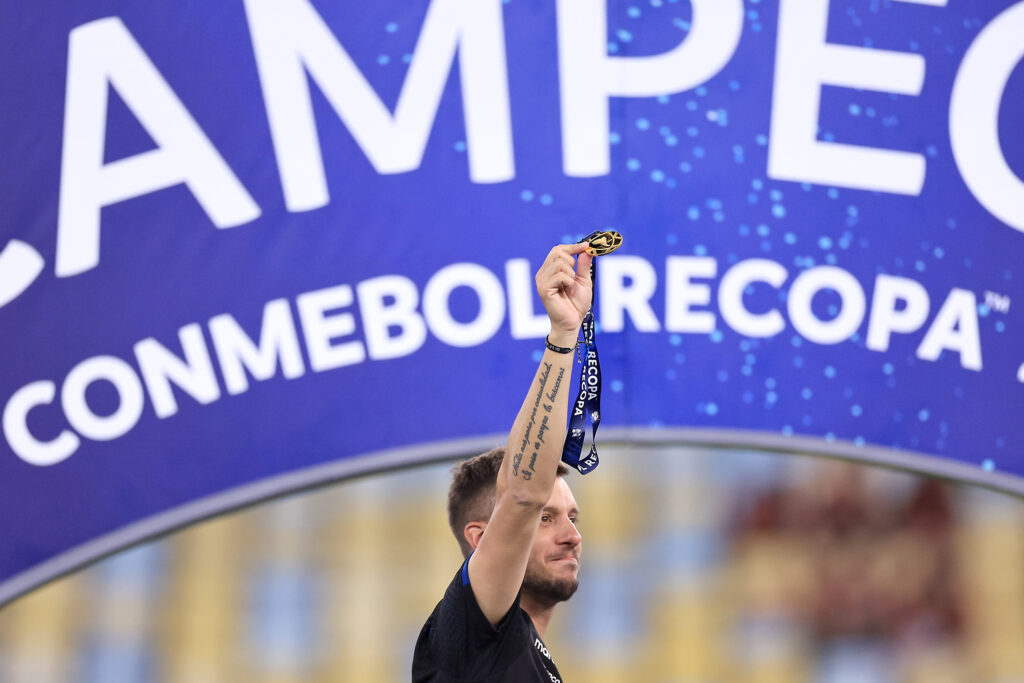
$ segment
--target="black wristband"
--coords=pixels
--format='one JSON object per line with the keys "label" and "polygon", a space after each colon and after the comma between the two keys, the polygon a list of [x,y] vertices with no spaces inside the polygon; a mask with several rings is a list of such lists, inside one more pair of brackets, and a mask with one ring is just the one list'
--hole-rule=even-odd
{"label": "black wristband", "polygon": [[552,351],[563,354],[569,354],[574,351],[574,347],[560,347],[552,344],[546,336],[545,340],[545,344],[546,348]]}

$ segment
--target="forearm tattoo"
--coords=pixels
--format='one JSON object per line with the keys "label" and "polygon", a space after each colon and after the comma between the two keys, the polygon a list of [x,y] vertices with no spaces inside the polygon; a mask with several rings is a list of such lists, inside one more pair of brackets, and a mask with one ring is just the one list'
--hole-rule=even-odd
{"label": "forearm tattoo", "polygon": [[[545,442],[545,433],[550,429],[549,422],[549,415],[553,409],[553,404],[558,394],[565,372],[565,368],[560,368],[550,393],[545,395],[552,369],[551,363],[544,363],[539,377],[539,385],[519,450],[513,455],[512,468],[513,476],[520,477],[520,471],[524,480],[530,480],[534,474],[539,449]],[[528,466],[521,469],[522,461],[525,453],[530,453]],[[540,407],[544,410],[539,427],[537,425],[537,412]],[[532,437],[535,427],[537,429],[536,438]]]}

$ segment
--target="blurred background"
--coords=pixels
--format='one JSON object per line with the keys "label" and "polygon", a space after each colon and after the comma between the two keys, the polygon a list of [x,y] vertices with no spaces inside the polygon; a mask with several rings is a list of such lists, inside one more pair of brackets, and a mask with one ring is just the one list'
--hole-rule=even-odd
{"label": "blurred background", "polygon": [[[583,558],[580,590],[556,615],[545,640],[569,681],[787,682],[1024,682],[1024,501],[1001,494],[883,469],[805,456],[672,446],[603,445],[600,470],[585,478],[569,475],[582,510]],[[114,556],[0,609],[0,681],[13,683],[167,681],[408,681],[414,638],[462,560],[446,525],[444,505],[451,462],[366,477],[282,499],[212,520]]]}

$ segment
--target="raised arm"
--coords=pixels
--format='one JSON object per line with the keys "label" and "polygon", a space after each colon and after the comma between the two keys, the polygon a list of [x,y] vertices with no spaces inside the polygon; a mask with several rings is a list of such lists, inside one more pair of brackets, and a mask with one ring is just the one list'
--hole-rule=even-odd
{"label": "raised arm", "polygon": [[[473,592],[484,614],[495,625],[506,615],[521,587],[534,538],[539,526],[541,511],[552,494],[565,433],[573,353],[560,353],[546,349],[527,395],[511,429],[505,456],[498,474],[495,507],[469,562],[468,571]],[[549,341],[559,347],[574,347],[582,320],[592,302],[591,256],[585,253],[586,243],[553,247],[536,276],[537,290],[551,322]]]}

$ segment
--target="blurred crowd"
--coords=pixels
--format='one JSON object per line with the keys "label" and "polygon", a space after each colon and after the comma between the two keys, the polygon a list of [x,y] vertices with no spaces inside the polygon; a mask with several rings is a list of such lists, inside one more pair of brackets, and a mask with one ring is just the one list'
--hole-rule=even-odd
{"label": "blurred crowd", "polygon": [[[570,481],[582,511],[579,525],[584,539],[580,589],[555,619],[545,639],[567,680],[605,683],[1024,683],[1024,502],[1001,494],[877,468],[804,456],[670,446],[604,446],[598,473]],[[290,497],[209,521],[155,542],[125,551],[0,609],[0,681],[11,683],[263,682],[352,681],[371,683],[408,680],[413,642],[424,620],[462,560],[446,524],[444,505],[449,463],[369,477]]]}
{"label": "blurred crowd", "polygon": [[[797,644],[790,648],[789,666],[782,665],[778,680],[869,681],[884,683],[891,681],[1024,681],[1020,658],[1007,652],[1024,649],[1024,603],[1022,554],[1000,554],[1000,516],[986,521],[979,512],[978,495],[934,479],[895,474],[846,463],[819,462],[802,468],[802,475],[739,488],[729,528],[731,553],[745,579],[740,618],[781,624]],[[985,627],[995,609],[1004,609],[1012,616],[996,618],[1006,627],[998,635]],[[1008,603],[993,605],[992,595],[1010,599]]]}
{"label": "blurred crowd", "polygon": [[874,639],[901,647],[928,646],[956,641],[962,633],[963,607],[958,587],[954,533],[958,519],[951,487],[935,479],[918,479],[900,495],[874,496],[866,484],[864,468],[839,464],[818,470],[817,476],[805,483],[774,486],[764,491],[753,491],[750,498],[742,501],[733,523],[732,540],[740,550],[757,543],[778,544],[789,555],[783,562],[794,567],[790,582],[782,590],[796,617],[807,625],[820,646],[844,639]]}

